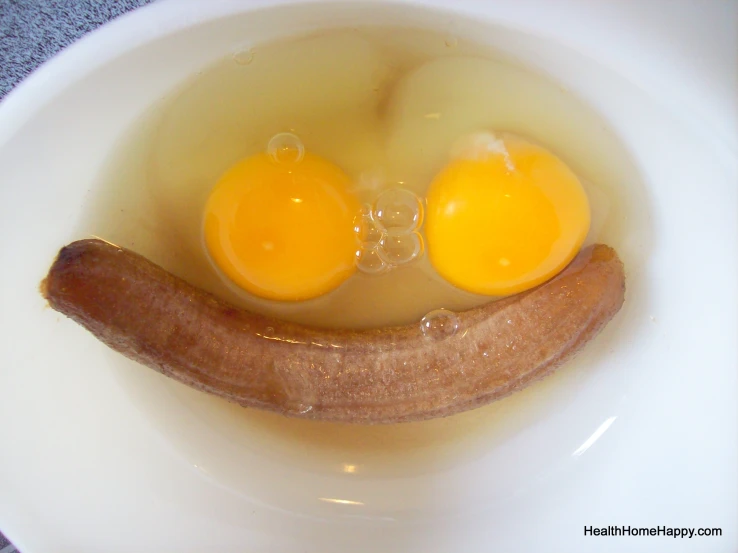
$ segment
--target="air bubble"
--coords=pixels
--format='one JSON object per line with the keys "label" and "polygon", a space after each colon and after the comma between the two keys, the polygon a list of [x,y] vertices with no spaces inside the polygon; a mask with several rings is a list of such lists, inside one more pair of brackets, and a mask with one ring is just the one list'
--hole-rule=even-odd
{"label": "air bubble", "polygon": [[304,158],[305,150],[303,143],[298,136],[292,133],[285,132],[274,135],[270,140],[267,147],[267,151],[274,161],[278,163],[299,163]]}
{"label": "air bubble", "polygon": [[385,262],[379,254],[377,247],[372,247],[368,248],[364,248],[356,252],[356,266],[361,272],[374,275],[380,274],[388,270],[390,267],[386,261]]}
{"label": "air bubble", "polygon": [[423,218],[423,208],[421,200],[411,191],[404,189],[397,188],[385,191],[377,198],[374,204],[374,216],[376,221],[389,232],[395,234],[408,233],[417,229],[421,226]]}
{"label": "air bubble", "polygon": [[375,246],[383,237],[383,232],[373,218],[371,205],[366,204],[355,218],[354,223],[354,230],[360,242],[366,245]]}
{"label": "air bubble", "polygon": [[420,323],[421,330],[425,338],[433,340],[439,340],[451,337],[458,331],[458,319],[455,313],[449,310],[443,309],[437,309],[426,314],[422,319]]}
{"label": "air bubble", "polygon": [[446,47],[450,48],[454,48],[458,46],[458,39],[455,37],[450,37],[446,38],[445,43]]}
{"label": "air bubble", "polygon": [[235,62],[240,65],[246,65],[250,64],[253,60],[254,56],[254,51],[251,49],[243,49],[234,53],[232,57]]}
{"label": "air bubble", "polygon": [[413,232],[409,234],[388,234],[382,237],[379,243],[378,252],[380,257],[386,262],[391,265],[401,265],[417,259],[423,254],[424,246],[422,237],[418,232]]}

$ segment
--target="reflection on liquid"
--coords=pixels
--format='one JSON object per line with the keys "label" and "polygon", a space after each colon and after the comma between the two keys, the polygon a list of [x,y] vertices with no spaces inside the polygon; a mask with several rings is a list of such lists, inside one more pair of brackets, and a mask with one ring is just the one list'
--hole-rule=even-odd
{"label": "reflection on liquid", "polygon": [[331,498],[318,498],[319,500],[324,502],[344,505],[348,505],[363,506],[364,502],[341,499]]}
{"label": "reflection on liquid", "polygon": [[[308,342],[277,336],[269,336],[265,334],[256,332],[254,334],[259,337],[264,339],[276,341],[301,345],[306,345]],[[310,344],[317,347],[329,347],[337,349],[343,348],[344,346],[337,344],[324,344],[313,341],[311,341]]]}
{"label": "reflection on liquid", "polygon": [[617,418],[617,416],[611,416],[602,423],[589,438],[572,453],[572,457],[577,457],[582,455],[586,451],[607,431]]}

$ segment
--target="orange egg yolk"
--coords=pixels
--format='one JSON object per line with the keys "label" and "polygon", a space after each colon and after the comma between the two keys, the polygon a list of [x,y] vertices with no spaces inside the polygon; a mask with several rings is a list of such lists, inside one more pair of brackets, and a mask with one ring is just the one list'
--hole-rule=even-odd
{"label": "orange egg yolk", "polygon": [[447,280],[458,287],[474,293],[490,295],[503,295],[517,293],[542,283],[561,271],[578,252],[589,230],[590,212],[587,197],[578,179],[562,161],[543,148],[521,140],[507,139],[498,143],[503,149],[453,161],[439,173],[431,184],[427,198],[426,238],[429,258],[436,270]]}
{"label": "orange egg yolk", "polygon": [[317,156],[305,153],[300,161],[279,161],[265,152],[241,161],[226,172],[214,188],[207,201],[204,219],[204,237],[207,248],[215,264],[235,283],[252,294],[268,299],[296,301],[317,297],[337,287],[354,272],[357,246],[353,220],[360,207],[358,200],[348,191],[350,180],[339,167]]}

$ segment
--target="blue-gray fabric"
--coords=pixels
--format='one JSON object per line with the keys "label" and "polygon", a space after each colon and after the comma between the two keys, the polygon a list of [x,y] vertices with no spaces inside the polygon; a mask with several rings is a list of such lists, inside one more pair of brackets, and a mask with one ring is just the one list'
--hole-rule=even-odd
{"label": "blue-gray fabric", "polygon": [[153,0],[0,0],[0,98],[4,97],[14,86],[28,75],[38,66],[63,48],[102,24],[130,10],[149,3]]}

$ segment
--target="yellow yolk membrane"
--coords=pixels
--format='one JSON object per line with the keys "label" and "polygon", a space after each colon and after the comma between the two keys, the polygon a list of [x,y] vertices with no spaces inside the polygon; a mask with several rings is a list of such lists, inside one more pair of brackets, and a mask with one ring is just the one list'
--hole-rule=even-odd
{"label": "yellow yolk membrane", "polygon": [[542,147],[514,138],[499,139],[490,134],[484,134],[467,143],[460,154],[436,176],[428,191],[425,230],[430,261],[440,275],[458,287],[474,293],[490,295],[514,294],[541,284],[562,270],[578,252],[588,232],[590,224],[590,210],[586,194],[578,179],[564,163]]}
{"label": "yellow yolk membrane", "polygon": [[335,289],[354,272],[357,241],[354,231],[354,218],[360,207],[358,200],[349,192],[350,178],[338,167],[322,158],[305,152],[296,136],[285,133],[282,143],[270,148],[269,152],[260,153],[239,162],[224,174],[211,192],[205,208],[204,225],[205,244],[214,262],[233,282],[256,296],[276,300],[299,301],[316,297]]}

